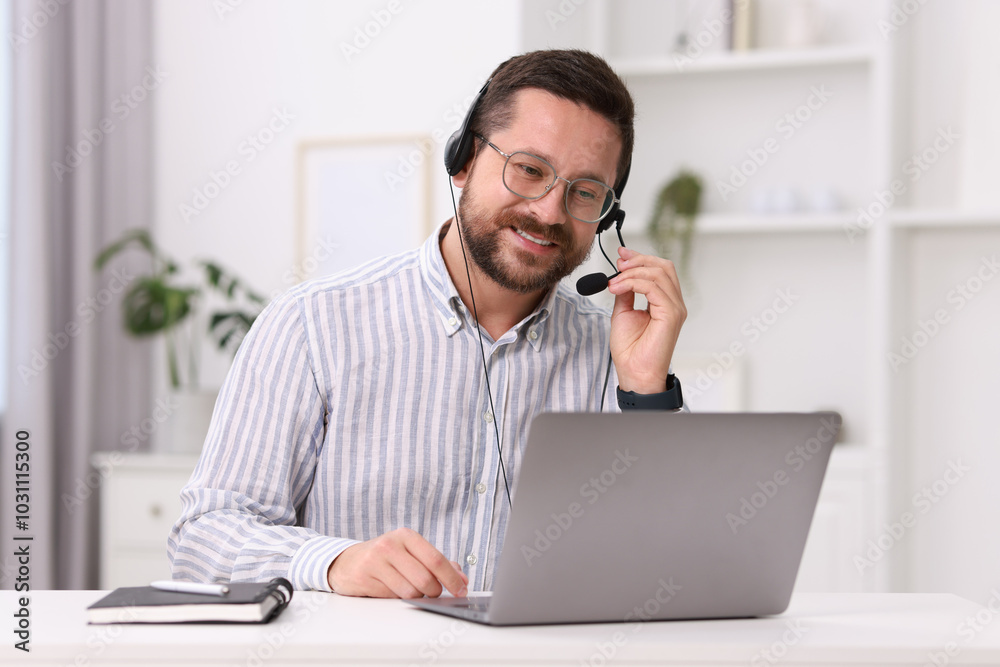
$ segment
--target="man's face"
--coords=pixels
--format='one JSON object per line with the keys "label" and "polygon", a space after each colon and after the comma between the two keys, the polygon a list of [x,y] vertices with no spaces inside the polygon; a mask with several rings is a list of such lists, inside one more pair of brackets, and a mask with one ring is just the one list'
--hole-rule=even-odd
{"label": "man's face", "polygon": [[[520,293],[527,294],[551,287],[581,264],[589,255],[598,224],[579,221],[569,216],[564,204],[566,183],[560,179],[541,199],[528,200],[511,193],[503,183],[504,156],[483,143],[470,165],[464,183],[456,176],[456,183],[463,188],[459,209],[463,238],[473,260],[482,272],[502,287]],[[538,89],[524,89],[515,94],[514,119],[509,127],[486,138],[506,154],[522,151],[541,157],[554,167],[558,176],[571,181],[578,178],[590,178],[614,186],[621,141],[614,126],[600,115],[586,108]]]}

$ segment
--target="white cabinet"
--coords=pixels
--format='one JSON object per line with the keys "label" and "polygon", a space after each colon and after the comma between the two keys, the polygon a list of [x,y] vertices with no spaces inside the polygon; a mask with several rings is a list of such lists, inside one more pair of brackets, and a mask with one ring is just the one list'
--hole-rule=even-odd
{"label": "white cabinet", "polygon": [[875,592],[883,587],[873,566],[858,560],[867,558],[868,540],[874,537],[877,524],[870,508],[876,505],[881,486],[878,482],[885,473],[879,453],[871,449],[847,443],[835,446],[826,474],[796,582],[795,592],[831,592],[848,593]]}
{"label": "white cabinet", "polygon": [[153,580],[171,578],[166,544],[169,531],[181,512],[180,491],[190,478],[198,459],[196,455],[179,455],[103,452],[92,455],[91,464],[103,474],[105,480],[101,489],[100,508],[100,585],[104,590],[118,587],[146,585]]}

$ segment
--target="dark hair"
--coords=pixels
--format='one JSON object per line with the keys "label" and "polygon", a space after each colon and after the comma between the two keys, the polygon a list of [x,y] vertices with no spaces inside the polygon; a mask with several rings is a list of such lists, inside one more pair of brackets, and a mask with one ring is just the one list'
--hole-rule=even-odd
{"label": "dark hair", "polygon": [[634,102],[625,84],[603,58],[589,52],[575,50],[543,50],[531,52],[510,58],[494,70],[488,90],[480,102],[471,123],[472,131],[487,137],[494,132],[509,127],[513,114],[512,98],[520,89],[537,88],[586,107],[605,118],[617,128],[622,142],[616,176],[616,188],[630,163],[634,144]]}

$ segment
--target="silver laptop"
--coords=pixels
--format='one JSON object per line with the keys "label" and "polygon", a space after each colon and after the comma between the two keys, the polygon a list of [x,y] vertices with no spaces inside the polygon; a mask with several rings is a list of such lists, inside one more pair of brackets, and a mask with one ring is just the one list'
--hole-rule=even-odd
{"label": "silver laptop", "polygon": [[633,412],[622,414],[544,413],[532,421],[492,595],[406,600],[421,608],[492,625],[508,625],[752,617],[782,613],[788,606],[829,457],[842,421],[836,412],[688,414]]}

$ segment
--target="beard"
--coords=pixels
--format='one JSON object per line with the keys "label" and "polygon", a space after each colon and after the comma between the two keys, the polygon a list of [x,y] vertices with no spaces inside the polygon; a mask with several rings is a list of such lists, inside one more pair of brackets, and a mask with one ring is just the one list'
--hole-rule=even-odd
{"label": "beard", "polygon": [[[502,287],[521,294],[528,294],[551,288],[589,258],[593,244],[577,244],[567,224],[553,225],[542,224],[532,217],[504,210],[489,215],[480,211],[468,186],[462,193],[459,204],[460,220],[459,230],[466,247],[474,262],[483,274]],[[517,248],[504,249],[501,236],[507,228],[515,228],[538,238],[557,244],[557,252],[551,257],[538,256]]]}

